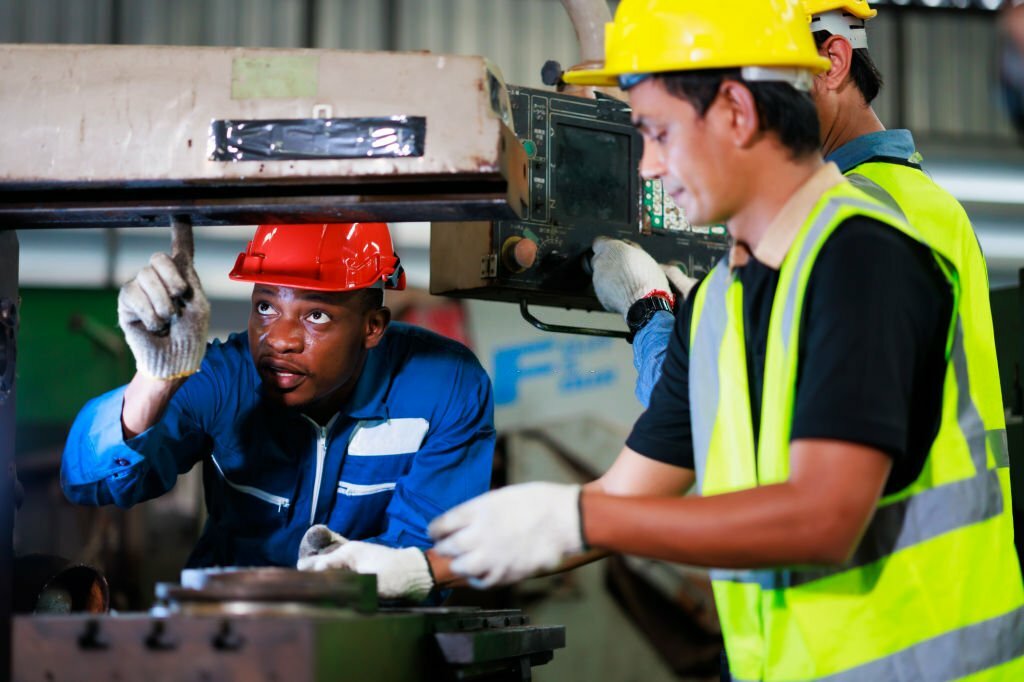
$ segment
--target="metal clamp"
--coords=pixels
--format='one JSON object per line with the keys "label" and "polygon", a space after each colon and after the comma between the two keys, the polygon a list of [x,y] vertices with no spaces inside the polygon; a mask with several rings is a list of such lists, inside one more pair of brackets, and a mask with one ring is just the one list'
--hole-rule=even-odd
{"label": "metal clamp", "polygon": [[523,318],[533,326],[541,331],[565,333],[581,335],[627,339],[629,335],[627,331],[618,331],[614,330],[564,325],[558,325],[545,323],[536,318],[528,309],[528,302],[524,299],[520,299],[520,311]]}

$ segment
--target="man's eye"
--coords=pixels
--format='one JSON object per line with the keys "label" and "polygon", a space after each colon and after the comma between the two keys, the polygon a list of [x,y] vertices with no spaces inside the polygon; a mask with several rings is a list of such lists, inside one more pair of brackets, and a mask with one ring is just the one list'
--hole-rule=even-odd
{"label": "man's eye", "polygon": [[256,304],[255,308],[257,313],[261,315],[269,315],[274,312],[274,308],[269,303],[260,301]]}
{"label": "man's eye", "polygon": [[306,317],[310,322],[317,325],[327,324],[331,319],[329,315],[322,311],[313,311]]}

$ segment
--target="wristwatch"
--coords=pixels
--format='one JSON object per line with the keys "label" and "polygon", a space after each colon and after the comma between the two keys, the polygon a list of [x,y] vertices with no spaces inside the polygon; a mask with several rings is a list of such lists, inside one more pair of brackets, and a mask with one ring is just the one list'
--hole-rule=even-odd
{"label": "wristwatch", "polygon": [[626,320],[629,330],[627,341],[631,344],[635,336],[651,319],[657,311],[672,312],[672,305],[666,297],[657,294],[653,294],[637,300],[629,308],[626,315]]}

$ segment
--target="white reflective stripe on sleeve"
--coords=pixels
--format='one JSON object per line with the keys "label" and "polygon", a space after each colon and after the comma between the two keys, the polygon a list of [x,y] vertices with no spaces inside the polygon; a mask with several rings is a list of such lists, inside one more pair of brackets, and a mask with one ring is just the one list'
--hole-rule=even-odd
{"label": "white reflective stripe on sleeve", "polygon": [[370,495],[393,490],[396,486],[396,482],[383,483],[377,484],[357,484],[341,481],[338,482],[338,493],[347,496],[361,496]]}
{"label": "white reflective stripe on sleeve", "polygon": [[420,447],[430,426],[429,420],[421,418],[400,418],[384,421],[360,421],[355,427],[348,449],[348,456],[367,456],[398,455],[416,452]]}

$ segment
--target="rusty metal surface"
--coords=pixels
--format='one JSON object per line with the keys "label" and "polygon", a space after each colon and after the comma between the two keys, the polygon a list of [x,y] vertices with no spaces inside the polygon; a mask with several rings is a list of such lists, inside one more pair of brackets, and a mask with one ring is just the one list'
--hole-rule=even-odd
{"label": "rusty metal surface", "polygon": [[415,615],[380,618],[324,609],[321,616],[251,617],[214,617],[174,616],[157,619],[141,613],[92,619],[72,616],[20,616],[15,619],[14,680],[19,682],[68,681],[174,682],[203,680],[233,682],[268,680],[304,682],[350,679],[417,679],[418,667],[425,663],[419,649],[426,629],[422,618]]}
{"label": "rusty metal surface", "polygon": [[373,614],[361,614],[345,609],[303,607],[294,613],[202,616],[177,614],[165,617],[137,614],[98,617],[78,616],[20,616],[15,620],[14,677],[15,682],[101,680],[172,682],[191,680],[328,682],[335,680],[530,680],[532,667],[549,661],[555,649],[565,647],[565,629],[561,626],[531,626],[519,611],[485,611],[474,608],[385,609]]}
{"label": "rusty metal surface", "polygon": [[378,610],[376,576],[358,574],[341,570],[302,572],[292,569],[270,567],[235,570],[183,571],[183,585],[164,583],[156,585],[156,596],[160,607],[171,613],[199,611],[203,613],[251,611],[263,604],[315,605],[352,608],[365,614]]}
{"label": "rusty metal surface", "polygon": [[[435,54],[201,47],[52,45],[25,44],[0,46],[0,79],[4,84],[0,113],[11,143],[0,163],[0,183],[133,183],[178,181],[183,184],[266,178],[321,178],[498,173],[501,117],[492,107],[488,66],[484,58]],[[372,158],[352,160],[223,163],[208,161],[207,137],[212,119],[296,119],[318,117],[424,116],[427,120],[426,156],[418,158]]]}
{"label": "rusty metal surface", "polygon": [[[405,53],[145,46],[24,45],[0,45],[0,113],[11,142],[0,160],[0,220],[22,227],[133,225],[163,224],[169,214],[192,215],[194,224],[247,224],[264,221],[472,219],[517,215],[526,189],[526,156],[509,129],[508,95],[499,76],[482,57]],[[207,145],[212,120],[294,119],[421,116],[426,122],[422,157],[241,161],[213,161]]]}

